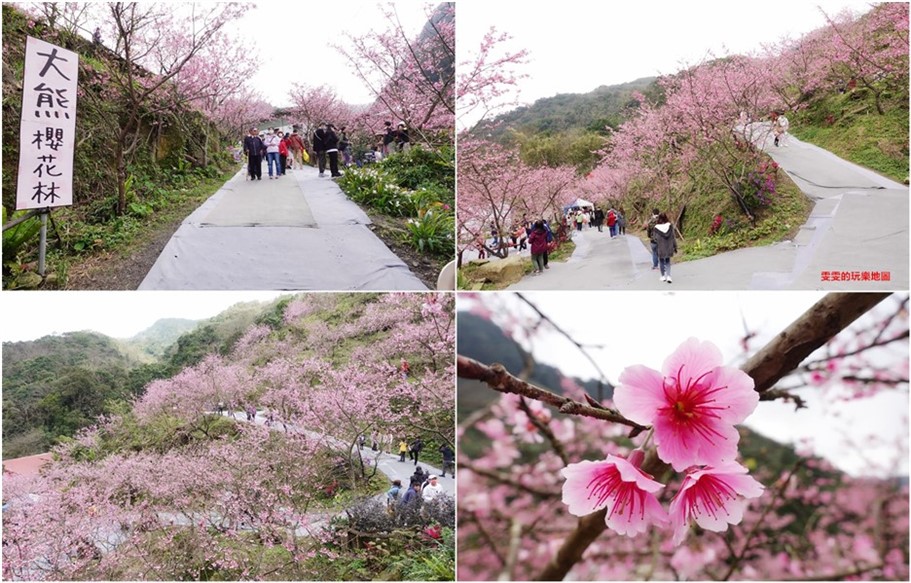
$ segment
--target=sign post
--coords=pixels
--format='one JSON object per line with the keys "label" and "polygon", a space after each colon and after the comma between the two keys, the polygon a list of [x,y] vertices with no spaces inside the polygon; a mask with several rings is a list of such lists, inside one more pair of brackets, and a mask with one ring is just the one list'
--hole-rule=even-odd
{"label": "sign post", "polygon": [[78,75],[78,54],[32,37],[27,37],[21,115],[16,209],[41,209],[41,233],[39,255],[39,274],[44,276],[44,260],[46,252],[46,231],[47,217],[52,207],[71,205],[73,200],[73,162],[75,146],[76,107]]}

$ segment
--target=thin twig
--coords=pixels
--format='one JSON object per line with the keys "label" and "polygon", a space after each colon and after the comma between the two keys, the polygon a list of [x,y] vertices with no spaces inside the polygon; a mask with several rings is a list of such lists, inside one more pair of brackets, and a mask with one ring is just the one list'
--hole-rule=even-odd
{"label": "thin twig", "polygon": [[512,375],[501,364],[495,364],[488,366],[468,357],[457,355],[457,373],[458,377],[482,381],[495,391],[520,395],[557,407],[562,413],[585,416],[626,425],[632,428],[631,438],[648,428],[626,418],[615,410],[595,408],[554,393],[521,380]]}

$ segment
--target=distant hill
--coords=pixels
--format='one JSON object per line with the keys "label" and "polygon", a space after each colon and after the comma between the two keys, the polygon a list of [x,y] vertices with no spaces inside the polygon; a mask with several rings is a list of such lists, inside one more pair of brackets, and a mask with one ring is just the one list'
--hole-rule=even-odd
{"label": "distant hill", "polygon": [[72,433],[88,424],[104,411],[106,402],[111,398],[128,398],[128,371],[138,366],[139,361],[124,354],[115,340],[101,334],[82,331],[44,337],[34,341],[3,343],[3,457],[13,457],[46,451],[55,435]]}
{"label": "distant hill", "polygon": [[581,130],[605,134],[605,127],[616,128],[627,119],[629,108],[635,106],[637,102],[633,100],[633,93],[638,91],[644,94],[649,94],[657,91],[656,77],[645,77],[625,83],[607,86],[603,85],[590,92],[582,94],[560,94],[553,97],[539,99],[530,105],[520,107],[496,117],[491,124],[486,124],[479,129],[489,134],[495,139],[503,139],[513,132],[550,135],[575,130]]}
{"label": "distant hill", "polygon": [[[500,363],[512,374],[519,375],[525,366],[520,350],[514,340],[505,335],[496,324],[468,312],[460,311],[458,315],[457,322],[458,353],[486,364]],[[480,383],[467,383],[460,380],[458,388],[459,395],[458,406],[460,416],[481,408],[498,398],[498,394]],[[562,393],[561,381],[566,375],[557,368],[547,364],[537,363],[527,381],[557,393]],[[582,380],[575,377],[571,377],[590,394],[596,398],[611,398],[614,388],[608,383],[602,386],[594,379]]]}
{"label": "distant hill", "polygon": [[153,325],[130,338],[119,341],[123,350],[147,362],[160,358],[168,348],[176,342],[179,337],[195,328],[200,323],[194,320],[174,318],[157,320]]}

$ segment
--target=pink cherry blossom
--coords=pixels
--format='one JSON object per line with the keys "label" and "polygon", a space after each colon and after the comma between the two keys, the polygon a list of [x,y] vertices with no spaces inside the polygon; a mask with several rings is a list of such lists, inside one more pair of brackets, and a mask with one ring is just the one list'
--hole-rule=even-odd
{"label": "pink cherry blossom", "polygon": [[665,525],[668,521],[668,515],[653,494],[665,487],[625,459],[609,454],[604,462],[584,461],[569,465],[560,471],[566,481],[563,486],[562,502],[568,506],[569,513],[578,516],[585,516],[603,508],[607,508],[606,525],[619,534],[634,536],[645,531],[652,524]]}
{"label": "pink cherry blossom", "polygon": [[765,489],[757,480],[747,475],[748,469],[735,462],[731,462],[715,468],[709,467],[692,472],[686,476],[680,490],[670,504],[670,519],[674,529],[673,543],[678,546],[686,536],[690,522],[694,521],[705,530],[720,532],[727,530],[729,524],[735,525],[740,523],[748,503],[747,499],[759,497]]}
{"label": "pink cherry blossom", "polygon": [[662,373],[642,365],[627,367],[619,377],[620,384],[615,390],[613,399],[620,412],[628,418],[641,424],[653,424],[659,457],[680,472],[693,465],[709,465],[716,466],[735,459],[739,435],[733,424],[741,422],[755,409],[760,396],[754,390],[754,381],[747,375],[734,367],[723,367],[720,350],[712,343],[690,338],[665,360]]}

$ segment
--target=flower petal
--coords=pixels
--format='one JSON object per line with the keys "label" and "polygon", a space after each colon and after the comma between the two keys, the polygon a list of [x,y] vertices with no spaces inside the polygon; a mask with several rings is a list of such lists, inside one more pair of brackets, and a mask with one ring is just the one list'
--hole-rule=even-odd
{"label": "flower petal", "polygon": [[729,423],[734,424],[744,421],[755,409],[759,401],[759,394],[754,390],[755,384],[752,378],[742,371],[733,367],[717,367],[707,380],[713,387],[724,387],[712,395],[715,401],[714,405],[720,407],[714,411],[720,418]]}
{"label": "flower petal", "polygon": [[702,418],[696,423],[680,424],[673,416],[659,416],[654,425],[658,456],[677,471],[682,471],[694,465],[719,465],[736,459],[739,433],[732,425],[710,418]]}
{"label": "flower petal", "polygon": [[694,380],[717,367],[722,365],[722,356],[720,350],[712,343],[708,341],[702,342],[695,338],[689,338],[676,349],[664,362],[662,370],[665,376],[675,378],[679,377],[681,386],[687,386]]}
{"label": "flower petal", "polygon": [[568,506],[568,511],[575,516],[585,516],[604,507],[604,503],[599,503],[598,497],[592,495],[591,484],[603,479],[606,472],[616,471],[613,462],[605,461],[596,462],[586,460],[577,463],[571,464],[561,470],[561,475],[566,479],[562,491],[562,502]]}
{"label": "flower petal", "polygon": [[643,365],[634,365],[624,369],[619,378],[619,385],[614,389],[613,402],[621,414],[637,423],[645,425],[653,423],[659,409],[667,405],[663,385],[664,379],[660,372]]}

